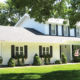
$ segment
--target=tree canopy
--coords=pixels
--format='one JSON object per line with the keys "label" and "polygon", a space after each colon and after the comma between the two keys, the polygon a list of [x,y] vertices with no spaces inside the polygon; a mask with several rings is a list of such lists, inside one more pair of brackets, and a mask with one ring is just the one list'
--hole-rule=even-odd
{"label": "tree canopy", "polygon": [[80,21],[80,15],[79,17],[80,13],[80,0],[23,0],[25,1],[21,0],[12,0],[12,3],[16,8],[21,9],[25,7],[29,8],[28,9],[28,13],[30,16],[31,17],[35,18],[35,20],[41,22],[46,22],[44,21],[48,20],[48,18],[52,17],[56,17],[57,18],[58,17],[66,19],[66,18],[69,19],[70,25],[73,26],[75,25],[77,21]]}
{"label": "tree canopy", "polygon": [[15,25],[22,15],[23,16],[26,12],[26,8],[21,9],[17,9],[14,5],[13,6],[11,0],[7,0],[7,2],[5,3],[0,3],[0,25],[10,25],[11,26]]}
{"label": "tree canopy", "polygon": [[30,16],[30,17],[35,18],[36,21],[40,22],[44,22],[48,20],[48,18],[54,17],[55,18],[60,18],[69,19],[70,25],[71,27],[75,27],[75,25],[79,20],[80,22],[80,0],[7,0],[6,3],[7,4],[4,4],[0,3],[0,24],[9,25],[13,25],[19,20],[21,16],[27,12]]}

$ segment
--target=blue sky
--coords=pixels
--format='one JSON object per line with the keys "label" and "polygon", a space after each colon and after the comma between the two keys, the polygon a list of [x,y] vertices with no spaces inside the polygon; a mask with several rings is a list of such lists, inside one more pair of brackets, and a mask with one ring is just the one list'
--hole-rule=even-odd
{"label": "blue sky", "polygon": [[0,0],[0,2],[5,2],[7,0]]}

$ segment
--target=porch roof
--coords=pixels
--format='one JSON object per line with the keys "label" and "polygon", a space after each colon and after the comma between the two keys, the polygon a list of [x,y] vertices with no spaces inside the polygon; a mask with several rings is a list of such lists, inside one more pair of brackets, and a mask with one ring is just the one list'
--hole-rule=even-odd
{"label": "porch roof", "polygon": [[34,42],[47,43],[65,43],[70,42],[71,44],[72,40],[74,42],[80,42],[80,38],[70,37],[65,37],[53,36],[39,35],[37,35],[26,29],[19,27],[14,27],[4,26],[0,26],[0,41],[4,41],[17,42]]}

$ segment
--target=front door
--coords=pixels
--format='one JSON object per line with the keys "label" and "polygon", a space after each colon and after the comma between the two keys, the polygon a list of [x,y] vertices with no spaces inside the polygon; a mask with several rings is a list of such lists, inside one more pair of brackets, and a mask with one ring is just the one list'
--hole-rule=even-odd
{"label": "front door", "polygon": [[67,62],[70,62],[71,58],[70,60],[71,56],[70,58],[70,46],[68,45],[61,45],[61,54],[64,54],[66,56],[67,60]]}

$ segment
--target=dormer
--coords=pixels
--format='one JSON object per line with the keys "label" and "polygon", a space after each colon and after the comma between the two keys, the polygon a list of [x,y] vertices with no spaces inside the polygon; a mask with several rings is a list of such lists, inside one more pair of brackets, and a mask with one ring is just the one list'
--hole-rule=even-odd
{"label": "dormer", "polygon": [[[47,21],[44,23],[42,23],[36,22],[34,18],[29,18],[31,17],[27,14],[25,14],[18,22],[15,26],[20,26],[24,28],[29,28],[34,29],[44,34],[44,35],[55,36],[60,36],[73,37],[79,37],[80,35],[80,28],[79,27],[75,28],[70,28],[69,25],[69,21],[67,20],[56,18],[58,19],[53,18],[49,18],[48,21]],[[66,25],[65,23],[64,25],[64,21],[67,21]]]}

